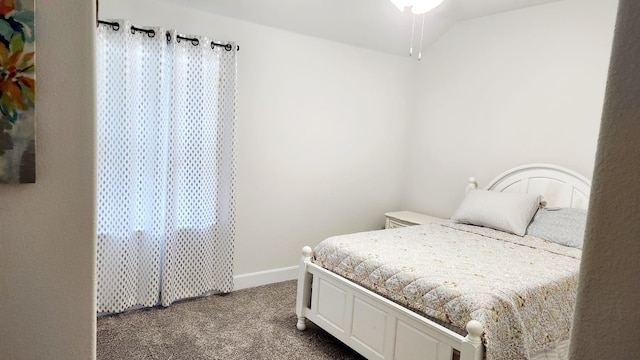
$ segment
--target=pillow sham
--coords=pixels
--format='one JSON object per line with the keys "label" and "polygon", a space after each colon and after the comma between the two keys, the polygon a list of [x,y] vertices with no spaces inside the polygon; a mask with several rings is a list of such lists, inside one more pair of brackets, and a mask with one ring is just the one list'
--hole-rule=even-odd
{"label": "pillow sham", "polygon": [[536,214],[533,219],[527,230],[527,234],[542,239],[566,246],[582,249],[586,222],[587,211],[582,209],[566,208],[541,208]]}
{"label": "pillow sham", "polygon": [[487,227],[522,236],[524,235],[530,222],[540,205],[541,196],[532,194],[501,192],[477,189],[468,192],[466,196],[451,218],[451,222],[468,224]]}

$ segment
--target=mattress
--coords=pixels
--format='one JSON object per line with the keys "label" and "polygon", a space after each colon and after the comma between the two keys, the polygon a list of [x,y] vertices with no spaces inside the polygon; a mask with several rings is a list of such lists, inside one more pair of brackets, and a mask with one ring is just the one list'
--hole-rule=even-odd
{"label": "mattress", "polygon": [[458,224],[430,224],[402,228],[345,235],[327,238],[314,249],[314,263],[340,275],[414,311],[464,329],[467,322],[473,319],[484,324],[483,340],[487,359],[525,359],[543,351],[553,348],[560,342],[569,338],[573,312],[575,304],[581,250],[560,245],[529,236],[521,237],[487,228]]}

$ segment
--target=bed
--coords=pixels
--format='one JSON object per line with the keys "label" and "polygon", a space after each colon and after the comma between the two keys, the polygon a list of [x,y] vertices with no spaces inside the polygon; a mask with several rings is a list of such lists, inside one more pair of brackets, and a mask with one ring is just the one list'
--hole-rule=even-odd
{"label": "bed", "polygon": [[[483,226],[468,225],[466,220],[466,224],[434,224],[345,235],[327,239],[314,248],[304,247],[299,269],[296,310],[298,330],[304,330],[308,319],[369,359],[481,360],[530,358],[535,359],[565,358],[573,310],[581,250],[570,244],[553,242],[527,234],[513,234]],[[538,209],[539,202],[548,209],[587,209],[591,182],[569,169],[547,164],[531,164],[509,170],[498,176],[484,189],[478,189],[475,179],[470,177],[465,199],[453,217],[464,215],[465,203],[474,196],[537,198],[536,207],[524,226],[531,228],[543,211]]]}

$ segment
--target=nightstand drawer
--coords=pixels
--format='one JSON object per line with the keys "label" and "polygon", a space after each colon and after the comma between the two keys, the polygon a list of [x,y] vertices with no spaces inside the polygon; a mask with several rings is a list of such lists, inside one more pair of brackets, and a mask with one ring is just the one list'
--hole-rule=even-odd
{"label": "nightstand drawer", "polygon": [[399,220],[398,219],[394,219],[388,218],[386,228],[390,229],[395,228],[417,225],[417,224]]}
{"label": "nightstand drawer", "polygon": [[409,211],[399,211],[395,212],[390,212],[385,214],[386,219],[385,224],[385,228],[388,229],[409,226],[419,225],[431,223],[443,223],[449,220],[445,219],[432,216]]}

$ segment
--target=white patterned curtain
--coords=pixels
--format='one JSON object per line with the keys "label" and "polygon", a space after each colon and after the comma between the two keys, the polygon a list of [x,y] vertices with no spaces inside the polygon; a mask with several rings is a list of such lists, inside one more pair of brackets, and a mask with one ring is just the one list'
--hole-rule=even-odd
{"label": "white patterned curtain", "polygon": [[[127,21],[117,21],[118,26],[100,25],[97,32],[98,121],[97,132],[97,312],[119,312],[136,305],[153,306],[159,303],[166,306],[179,299],[201,295],[210,291],[230,292],[233,287],[234,209],[234,139],[236,88],[236,44],[229,47],[212,46],[212,39],[183,35],[160,28],[133,28]],[[178,36],[196,39],[179,39]]]}

